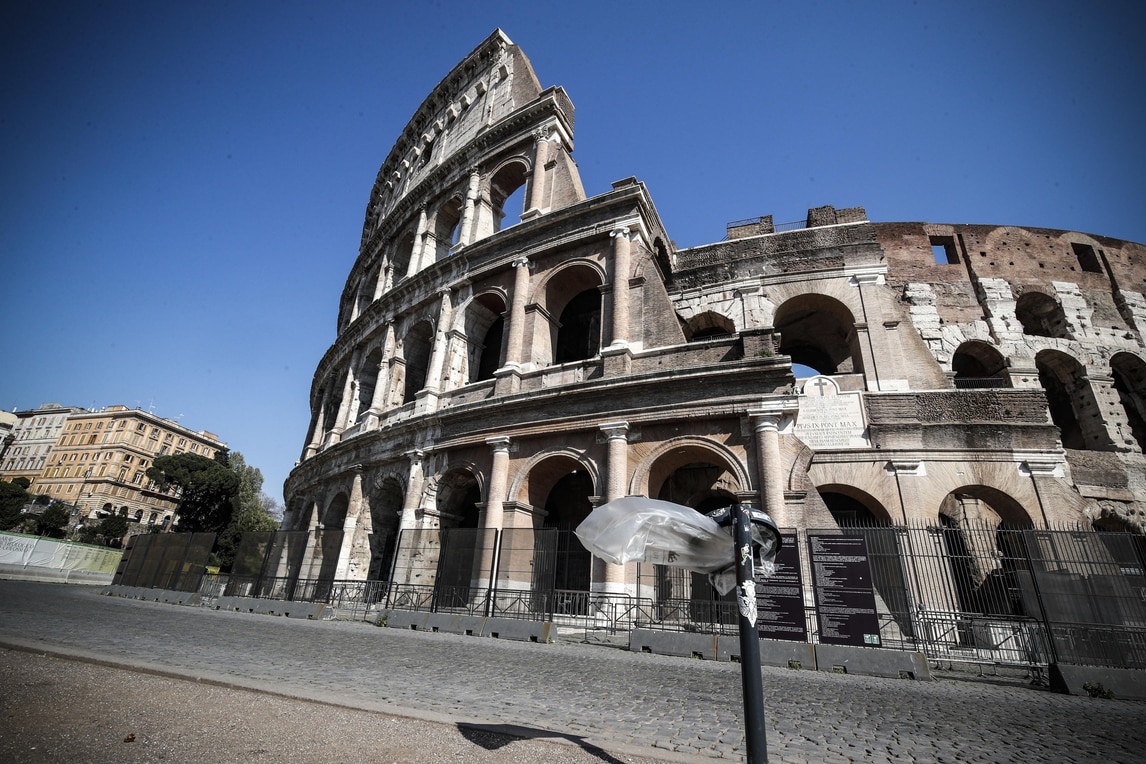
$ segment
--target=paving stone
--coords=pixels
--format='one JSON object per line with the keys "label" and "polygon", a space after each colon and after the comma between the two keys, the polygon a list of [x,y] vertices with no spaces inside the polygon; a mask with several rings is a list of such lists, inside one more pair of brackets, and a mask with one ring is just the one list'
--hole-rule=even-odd
{"label": "paving stone", "polygon": [[[510,725],[581,736],[608,751],[610,743],[632,749],[690,752],[699,761],[712,758],[743,759],[745,749],[739,665],[628,652],[600,646],[560,643],[549,645],[380,628],[361,623],[296,620],[101,596],[92,588],[0,580],[0,643],[66,654],[175,675],[200,678],[372,710],[443,715],[453,720]],[[946,680],[923,682],[765,668],[764,673],[768,748],[772,761],[889,761],[928,764],[977,762],[1141,762],[1146,745],[1146,703],[1060,695],[1026,685]]]}

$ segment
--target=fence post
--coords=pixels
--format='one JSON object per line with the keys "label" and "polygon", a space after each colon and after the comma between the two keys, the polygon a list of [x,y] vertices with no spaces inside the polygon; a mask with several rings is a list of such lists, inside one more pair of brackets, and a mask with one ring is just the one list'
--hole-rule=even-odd
{"label": "fence post", "polygon": [[1028,568],[1046,633],[1049,653],[1048,664],[1058,664],[1057,648],[1055,642],[1055,636],[1043,598],[1038,578],[1035,573],[1034,564],[1030,549],[1031,535],[1035,532],[1027,529],[1020,531],[1023,544],[1023,551],[1027,561]]}

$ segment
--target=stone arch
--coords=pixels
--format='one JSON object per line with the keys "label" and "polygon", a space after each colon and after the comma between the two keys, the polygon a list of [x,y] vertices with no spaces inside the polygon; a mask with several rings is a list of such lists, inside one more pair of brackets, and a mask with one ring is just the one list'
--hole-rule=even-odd
{"label": "stone arch", "polygon": [[1053,298],[1046,294],[1035,291],[1027,291],[1018,298],[1015,307],[1015,315],[1023,327],[1023,335],[1066,339],[1070,338],[1065,314],[1060,304]]}
{"label": "stone arch", "polygon": [[433,326],[429,320],[423,319],[410,328],[401,342],[401,356],[404,362],[403,377],[403,404],[414,401],[417,393],[426,386],[434,334]]}
{"label": "stone arch", "polygon": [[330,530],[339,530],[344,528],[349,506],[349,497],[344,491],[340,491],[328,502],[320,517],[320,524],[322,528]]}
{"label": "stone arch", "polygon": [[1146,361],[1134,353],[1128,352],[1119,352],[1111,358],[1110,365],[1114,386],[1127,419],[1130,437],[1122,436],[1126,445],[1136,445],[1140,451],[1146,453]]}
{"label": "stone arch", "polygon": [[478,473],[469,465],[451,468],[434,479],[429,489],[434,498],[433,523],[439,531],[436,549],[431,541],[426,551],[429,561],[436,555],[436,569],[434,579],[434,607],[445,608],[467,607],[470,600],[472,577],[480,546],[479,525],[483,487]]}
{"label": "stone arch", "polygon": [[[493,232],[499,231],[518,222],[525,209],[524,195],[526,185],[531,169],[530,164],[524,157],[514,157],[498,166],[491,174],[489,180],[489,197],[493,218]],[[516,199],[519,195],[523,198],[519,209],[513,210],[507,209],[507,202]],[[510,219],[506,225],[506,218]]]}
{"label": "stone arch", "polygon": [[355,315],[361,315],[373,303],[376,294],[380,291],[379,287],[384,277],[381,263],[377,262],[367,270],[359,285]]}
{"label": "stone arch", "polygon": [[396,239],[391,257],[392,281],[396,283],[406,277],[409,273],[416,242],[415,230],[409,229],[402,234]]}
{"label": "stone arch", "polygon": [[[649,496],[692,508],[702,514],[733,504],[748,490],[747,476],[740,467],[739,461],[720,444],[694,437],[683,437],[664,444],[647,459],[647,472],[641,469]],[[705,575],[659,565],[654,568],[654,597],[662,618],[668,618],[686,614],[689,621],[723,623],[735,612],[734,591],[720,597]]]}
{"label": "stone arch", "polygon": [[463,375],[466,384],[493,379],[495,369],[500,368],[503,351],[506,303],[504,295],[498,291],[487,291],[473,297],[464,308],[460,319],[462,323],[461,331],[465,339],[466,348]]}
{"label": "stone arch", "polygon": [[1032,528],[1034,524],[1019,502],[998,489],[982,485],[966,485],[949,492],[942,502],[938,516],[939,526],[956,599],[962,612],[1002,615],[1023,614],[1023,602],[1017,595],[1022,586],[1015,576],[1029,567],[1024,530]]}
{"label": "stone arch", "polygon": [[887,526],[892,524],[891,514],[881,502],[870,494],[854,486],[845,484],[831,483],[817,486],[817,490],[835,521],[840,527]]}
{"label": "stone arch", "polygon": [[[629,495],[641,495],[659,498],[665,481],[670,474],[680,466],[694,462],[707,462],[722,467],[732,479],[725,486],[728,491],[737,495],[748,495],[754,490],[746,468],[739,458],[723,444],[697,436],[681,436],[665,441],[643,458],[634,470],[628,491]],[[689,505],[685,502],[670,498],[666,500]]]}
{"label": "stone arch", "polygon": [[781,334],[780,353],[792,356],[793,363],[809,367],[824,375],[863,373],[862,357],[855,328],[854,315],[847,306],[835,298],[820,294],[811,293],[789,298],[776,309],[773,322],[775,330]]}
{"label": "stone arch", "polygon": [[959,345],[952,357],[952,366],[956,387],[961,388],[1010,387],[1010,380],[1007,371],[1007,362],[1002,353],[990,343],[972,339]]}
{"label": "stone arch", "polygon": [[734,321],[723,314],[713,311],[708,311],[695,315],[682,322],[682,328],[687,341],[692,342],[718,337],[731,336],[736,333],[736,327]]}
{"label": "stone arch", "polygon": [[459,240],[463,205],[462,199],[456,195],[451,197],[439,207],[435,213],[433,227],[436,248],[435,259],[439,261],[449,257],[451,249]]}
{"label": "stone arch", "polygon": [[523,490],[529,504],[533,509],[533,532],[532,587],[544,597],[551,598],[554,612],[569,615],[587,613],[587,598],[571,593],[590,591],[593,580],[603,579],[603,569],[571,532],[591,513],[598,492],[597,473],[589,469],[579,454],[565,448],[539,455],[531,461],[519,490]]}
{"label": "stone arch", "polygon": [[[576,463],[576,469],[583,469],[591,477],[596,490],[599,495],[602,486],[600,472],[595,462],[585,457],[584,453],[569,447],[553,447],[542,450],[531,457],[515,473],[509,484],[507,495],[509,501],[525,504],[531,507],[540,507],[556,481],[563,473],[555,466],[560,462],[556,462],[544,471],[536,471],[537,466],[551,459],[564,460],[566,464]],[[542,503],[534,504],[535,500]]]}
{"label": "stone arch", "polygon": [[1040,381],[1045,392],[1053,423],[1060,428],[1063,448],[1079,450],[1112,450],[1113,445],[1103,423],[1098,405],[1084,366],[1069,354],[1055,350],[1043,350],[1038,353],[1035,359]]}
{"label": "stone arch", "polygon": [[357,378],[359,383],[357,408],[359,421],[365,418],[371,407],[379,379],[380,369],[383,359],[383,353],[380,347],[376,346],[370,350],[362,361],[358,371]]}
{"label": "stone arch", "polygon": [[329,392],[323,413],[324,430],[327,434],[339,425],[338,418],[349,369],[343,368],[333,372],[330,379],[334,382],[326,387]]}
{"label": "stone arch", "polygon": [[590,359],[599,352],[601,341],[601,289],[605,276],[597,265],[583,260],[574,261],[552,271],[539,289],[540,303],[548,320],[548,331],[535,334],[534,358],[544,365]]}
{"label": "stone arch", "polygon": [[400,481],[393,477],[387,477],[379,481],[374,489],[368,493],[372,531],[369,539],[371,554],[371,559],[368,577],[371,580],[388,580],[394,560],[399,533],[400,521],[405,498],[405,491]]}

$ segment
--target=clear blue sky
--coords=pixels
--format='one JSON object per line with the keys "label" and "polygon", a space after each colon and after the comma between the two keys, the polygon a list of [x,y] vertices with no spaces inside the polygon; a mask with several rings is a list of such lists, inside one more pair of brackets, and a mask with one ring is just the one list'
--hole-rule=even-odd
{"label": "clear blue sky", "polygon": [[982,2],[521,3],[473,2],[65,2],[8,0],[0,11],[0,407],[26,409],[49,401],[92,408],[125,403],[216,433],[266,475],[266,491],[280,500],[282,483],[302,449],[309,419],[308,394],[315,366],[334,338],[339,294],[356,256],[366,202],[378,168],[415,108],[454,65],[498,26],[527,52],[543,86],[564,85],[577,108],[575,157],[589,196],[630,175],[646,181],[671,236],[682,247],[720,240],[729,221],[770,213],[779,222],[803,219],[810,205],[865,206],[870,219],[1062,227],[1146,242],[1146,60],[1142,3]]}

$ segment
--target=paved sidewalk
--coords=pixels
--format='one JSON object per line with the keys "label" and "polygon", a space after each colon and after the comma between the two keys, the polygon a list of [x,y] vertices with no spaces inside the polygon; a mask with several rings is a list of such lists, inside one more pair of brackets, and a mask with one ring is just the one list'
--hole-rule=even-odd
{"label": "paved sidewalk", "polygon": [[[466,723],[493,731],[512,726],[565,736],[605,750],[675,760],[744,759],[739,665],[634,653],[606,647],[562,643],[546,645],[388,629],[353,622],[309,622],[103,597],[89,587],[0,581],[0,645],[22,647],[373,711]],[[1143,762],[1146,758],[1146,703],[1061,695],[1024,686],[948,680],[921,682],[767,668],[763,670],[770,762]]]}

